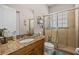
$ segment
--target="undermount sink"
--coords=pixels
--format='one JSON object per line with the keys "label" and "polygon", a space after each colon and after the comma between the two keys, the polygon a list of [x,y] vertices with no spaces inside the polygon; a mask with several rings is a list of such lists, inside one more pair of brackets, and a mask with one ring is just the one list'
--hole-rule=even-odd
{"label": "undermount sink", "polygon": [[20,43],[24,43],[22,44],[27,43],[28,43],[34,40],[35,39],[28,38],[30,39],[25,39],[18,42]]}

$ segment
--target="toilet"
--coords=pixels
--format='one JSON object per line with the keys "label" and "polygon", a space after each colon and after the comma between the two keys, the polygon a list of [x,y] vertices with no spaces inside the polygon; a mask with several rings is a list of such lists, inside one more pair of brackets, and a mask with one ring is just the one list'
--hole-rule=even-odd
{"label": "toilet", "polygon": [[54,52],[54,45],[53,44],[49,42],[45,42],[44,45],[44,54],[47,55],[52,55]]}
{"label": "toilet", "polygon": [[79,55],[79,48],[76,48],[75,50],[75,54]]}

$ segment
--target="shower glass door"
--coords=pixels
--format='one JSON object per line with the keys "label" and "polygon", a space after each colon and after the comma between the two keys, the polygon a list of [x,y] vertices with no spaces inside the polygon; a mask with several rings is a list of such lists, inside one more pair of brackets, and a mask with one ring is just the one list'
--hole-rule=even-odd
{"label": "shower glass door", "polygon": [[51,14],[47,16],[44,16],[44,20],[45,24],[44,23],[45,27],[45,31],[46,41],[48,41],[52,42],[55,46],[56,47],[60,49],[66,50],[69,49],[74,49],[76,45],[76,40],[74,39],[76,39],[75,35],[76,37],[75,32],[75,10],[67,10],[69,11],[64,11],[56,13]]}

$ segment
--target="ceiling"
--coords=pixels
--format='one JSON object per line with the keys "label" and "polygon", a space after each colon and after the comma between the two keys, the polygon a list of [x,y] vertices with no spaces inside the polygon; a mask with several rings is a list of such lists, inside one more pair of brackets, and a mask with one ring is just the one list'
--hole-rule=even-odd
{"label": "ceiling", "polygon": [[45,4],[49,7],[53,7],[58,4]]}
{"label": "ceiling", "polygon": [[[43,4],[37,4],[38,5],[34,4],[14,4],[12,5],[11,3],[11,6],[16,6],[24,8],[28,7],[26,8],[31,9],[33,9],[33,7],[41,5]],[[53,7],[58,4],[44,4],[42,5],[46,5],[48,7]],[[7,3],[6,5],[8,5]]]}

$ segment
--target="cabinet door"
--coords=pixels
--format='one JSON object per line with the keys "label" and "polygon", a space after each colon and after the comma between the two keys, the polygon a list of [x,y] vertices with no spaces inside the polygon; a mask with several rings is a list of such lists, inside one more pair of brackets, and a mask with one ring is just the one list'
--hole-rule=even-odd
{"label": "cabinet door", "polygon": [[37,55],[43,55],[44,53],[42,46],[41,48],[40,49],[39,47],[35,48],[34,52],[35,50],[34,54]]}
{"label": "cabinet door", "polygon": [[35,43],[35,49],[34,52],[35,50],[35,55],[43,55],[44,53],[44,40],[42,39],[43,40],[39,40],[39,41]]}

